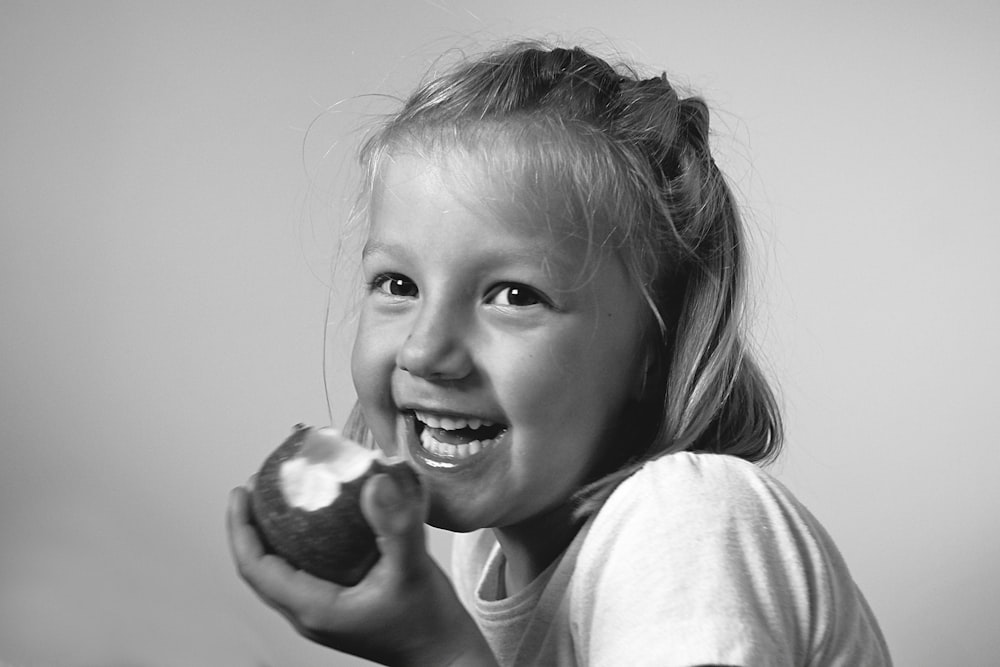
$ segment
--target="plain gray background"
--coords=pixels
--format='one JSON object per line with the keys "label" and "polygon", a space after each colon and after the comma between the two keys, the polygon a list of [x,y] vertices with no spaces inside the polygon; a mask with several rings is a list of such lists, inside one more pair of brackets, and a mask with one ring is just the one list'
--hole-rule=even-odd
{"label": "plain gray background", "polygon": [[[756,251],[754,332],[787,411],[788,452],[772,470],[815,512],[837,540],[882,623],[898,665],[995,664],[1000,660],[1000,576],[997,389],[1000,98],[1000,11],[993,2],[667,2],[656,0],[269,2],[2,2],[0,6],[0,622],[0,664],[55,667],[359,665],[306,643],[243,586],[230,566],[222,524],[227,491],[244,480],[296,422],[328,423],[323,354],[329,277],[351,179],[351,154],[372,93],[406,93],[437,54],[454,46],[477,48],[508,36],[553,36],[624,53],[702,92],[716,110],[716,150],[745,203]],[[344,419],[353,397],[347,369],[349,278],[339,277],[333,296],[326,365],[333,421]],[[433,552],[446,560],[448,536],[434,532]]]}

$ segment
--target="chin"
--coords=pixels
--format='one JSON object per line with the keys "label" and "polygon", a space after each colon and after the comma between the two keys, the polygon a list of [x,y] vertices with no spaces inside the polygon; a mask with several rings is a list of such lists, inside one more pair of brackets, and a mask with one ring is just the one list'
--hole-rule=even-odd
{"label": "chin", "polygon": [[430,506],[426,523],[436,528],[458,533],[465,533],[492,526],[493,522],[476,509],[468,500],[464,500],[442,488],[442,484],[438,481],[422,476],[422,482],[429,494]]}

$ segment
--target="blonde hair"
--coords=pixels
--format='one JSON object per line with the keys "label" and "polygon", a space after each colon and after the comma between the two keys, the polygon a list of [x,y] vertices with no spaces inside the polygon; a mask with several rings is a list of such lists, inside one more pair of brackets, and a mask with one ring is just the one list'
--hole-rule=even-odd
{"label": "blonde hair", "polygon": [[[615,67],[582,49],[548,48],[536,43],[516,43],[458,66],[425,82],[365,141],[360,154],[368,194],[383,158],[394,150],[428,151],[441,158],[456,149],[479,157],[492,180],[506,180],[524,206],[547,206],[554,191],[562,198],[558,216],[577,223],[593,248],[616,251],[649,308],[651,322],[642,401],[629,412],[627,435],[595,480],[578,493],[581,515],[596,511],[619,483],[652,458],[679,451],[716,452],[758,462],[776,457],[782,442],[781,419],[773,393],[747,348],[741,325],[746,280],[744,233],[733,194],[710,154],[708,107],[700,97],[680,97],[664,75],[644,78],[626,66]],[[357,438],[366,435],[361,414],[356,410],[348,427]]]}

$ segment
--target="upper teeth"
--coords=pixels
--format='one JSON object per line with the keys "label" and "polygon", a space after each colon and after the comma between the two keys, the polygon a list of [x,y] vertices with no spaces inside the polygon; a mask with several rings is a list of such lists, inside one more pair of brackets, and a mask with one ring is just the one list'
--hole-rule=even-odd
{"label": "upper teeth", "polygon": [[484,426],[494,426],[493,422],[477,418],[449,417],[441,417],[415,410],[415,414],[418,419],[429,427],[447,430],[454,430],[466,428],[473,429],[478,429]]}

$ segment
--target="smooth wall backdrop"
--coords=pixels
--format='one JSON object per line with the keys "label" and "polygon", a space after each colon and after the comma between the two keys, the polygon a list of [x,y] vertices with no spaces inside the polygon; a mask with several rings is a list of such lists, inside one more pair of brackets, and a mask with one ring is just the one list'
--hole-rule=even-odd
{"label": "smooth wall backdrop", "polygon": [[[555,37],[626,54],[705,94],[714,109],[718,156],[744,200],[756,250],[754,332],[786,406],[789,447],[773,471],[811,507],[838,541],[880,619],[899,665],[1000,663],[1000,618],[999,443],[993,422],[998,390],[1000,204],[995,193],[1000,173],[1000,8],[988,1],[874,3],[591,1],[143,2],[0,2],[0,664],[21,667],[142,667],[363,664],[308,644],[242,586],[229,563],[222,522],[228,489],[244,480],[296,422],[340,422],[349,410],[350,270],[330,279],[352,181],[351,151],[371,111],[369,93],[405,94],[438,53],[455,46],[474,50],[510,36]],[[447,561],[448,537],[434,531],[433,553]]]}

